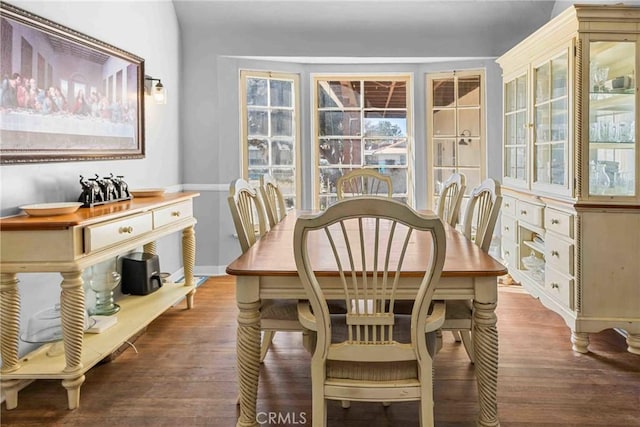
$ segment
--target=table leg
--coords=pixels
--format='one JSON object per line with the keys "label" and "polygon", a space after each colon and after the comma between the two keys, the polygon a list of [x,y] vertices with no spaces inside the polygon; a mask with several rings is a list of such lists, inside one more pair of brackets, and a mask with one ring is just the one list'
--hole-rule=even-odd
{"label": "table leg", "polygon": [[[18,281],[16,273],[2,273],[0,281],[0,333],[2,366],[0,372],[4,374],[15,371],[20,368],[18,356],[18,341],[20,325],[20,297],[18,287]],[[16,385],[20,381],[2,380],[2,389],[5,393],[6,407],[9,410],[17,407],[17,397],[18,389]]]}
{"label": "table leg", "polygon": [[[185,282],[185,286],[191,286],[195,284],[193,272],[195,263],[195,251],[196,247],[195,238],[195,231],[193,226],[183,229],[182,239],[183,259],[183,263]],[[189,292],[186,297],[187,303],[187,308],[191,309],[193,306],[196,289],[194,287],[193,291]]]}
{"label": "table leg", "polygon": [[70,374],[79,373],[74,377],[70,377],[62,381],[62,385],[67,389],[69,410],[79,407],[80,387],[86,378],[82,373],[83,366],[82,361],[85,309],[83,282],[81,275],[82,271],[62,272],[62,277],[60,301],[61,305],[61,316],[66,366],[64,372]]}
{"label": "table leg", "polygon": [[[497,387],[498,365],[498,347],[497,318],[495,311],[497,304],[497,289],[494,277],[493,282],[484,287],[489,292],[484,295],[481,291],[479,297],[474,300],[473,335],[475,366],[478,387],[480,411],[477,424],[481,426],[500,426],[497,414]],[[490,291],[491,285],[495,291]]]}
{"label": "table leg", "polygon": [[237,341],[237,360],[240,395],[240,416],[237,422],[236,427],[257,427],[256,408],[260,361],[260,306],[258,277],[237,277],[236,292],[237,305],[239,309],[238,318]]}

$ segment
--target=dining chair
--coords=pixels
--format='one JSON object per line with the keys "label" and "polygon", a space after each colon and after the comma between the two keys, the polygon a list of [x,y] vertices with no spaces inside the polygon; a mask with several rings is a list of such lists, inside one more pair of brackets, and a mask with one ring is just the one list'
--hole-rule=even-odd
{"label": "dining chair", "polygon": [[466,186],[466,176],[461,173],[453,173],[443,184],[438,201],[437,212],[439,217],[450,225],[455,227],[459,219],[459,213]]}
{"label": "dining chair", "polygon": [[260,177],[260,192],[265,205],[268,220],[270,227],[274,226],[286,216],[286,208],[284,198],[276,180],[271,174],[265,174]]}
{"label": "dining chair", "polygon": [[[320,214],[299,217],[294,228],[294,255],[299,276],[309,301],[298,305],[299,318],[302,325],[317,333],[311,360],[312,402],[312,426],[327,426],[327,400],[383,402],[420,401],[420,426],[433,426],[433,384],[432,357],[435,351],[435,332],[443,323],[445,304],[441,302],[432,303],[432,297],[443,267],[446,248],[444,227],[441,220],[434,215],[421,215],[404,203],[381,197],[358,197],[339,201]],[[396,315],[394,311],[398,281],[406,253],[415,250],[415,237],[420,233],[429,233],[429,244],[419,248],[424,259],[424,272],[420,273],[420,284],[410,316]],[[330,315],[325,292],[315,271],[334,267],[340,277],[331,289],[342,297],[349,311],[343,315]],[[332,250],[321,254],[312,252],[321,238],[328,241]]]}
{"label": "dining chair", "polygon": [[[463,234],[471,240],[485,252],[489,251],[490,246],[502,202],[500,184],[489,177],[472,190],[465,212],[463,223]],[[450,300],[446,302],[447,314],[442,330],[452,331],[456,340],[462,342],[471,362],[475,362],[471,332],[473,325],[473,311],[472,300]]]}
{"label": "dining chair", "polygon": [[336,185],[337,196],[338,200],[342,200],[348,197],[353,197],[371,195],[386,195],[392,198],[393,190],[393,184],[390,176],[382,174],[372,169],[355,169],[338,178]]}
{"label": "dining chair", "polygon": [[[256,190],[244,179],[237,179],[231,182],[228,199],[229,206],[242,252],[246,252],[267,231],[264,206]],[[305,333],[307,330],[298,322],[297,309],[297,300],[263,300],[260,311],[260,326],[263,334],[261,348],[260,361],[263,361],[270,347],[274,336],[277,331],[292,331]]]}

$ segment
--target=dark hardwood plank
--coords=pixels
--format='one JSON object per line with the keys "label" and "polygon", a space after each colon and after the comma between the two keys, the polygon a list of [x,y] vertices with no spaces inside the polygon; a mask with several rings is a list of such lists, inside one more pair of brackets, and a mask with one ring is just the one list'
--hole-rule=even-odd
{"label": "dark hardwood plank", "polygon": [[[183,303],[169,310],[150,325],[134,344],[138,353],[130,347],[112,361],[98,365],[87,373],[81,392],[80,409],[66,410],[66,393],[58,381],[38,380],[20,392],[18,409],[8,411],[2,406],[0,422],[4,426],[208,426],[234,427],[237,416],[237,396],[235,348],[236,315],[234,277],[211,278],[198,289],[193,310],[186,310]],[[499,416],[502,426],[640,426],[640,356],[627,353],[623,337],[611,330],[591,335],[591,354],[579,354],[571,351],[568,329],[560,318],[517,287],[501,287],[497,313],[500,338],[500,362],[498,388]],[[279,332],[261,370],[258,412],[280,414],[284,422],[263,425],[310,425],[310,395],[309,356],[302,348],[300,335]],[[445,343],[435,362],[435,404],[436,425],[440,427],[474,427],[477,410],[477,393],[473,369],[462,346],[453,342],[450,334],[444,334]],[[384,408],[381,404],[353,402],[350,409],[344,411],[338,402],[329,402],[329,425],[353,427],[417,426],[417,403],[407,402]]]}

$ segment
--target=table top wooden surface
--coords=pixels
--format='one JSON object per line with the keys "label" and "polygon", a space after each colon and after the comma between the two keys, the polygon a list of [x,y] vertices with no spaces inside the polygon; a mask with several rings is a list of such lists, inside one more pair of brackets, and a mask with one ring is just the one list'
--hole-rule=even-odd
{"label": "table top wooden surface", "polygon": [[[226,273],[231,275],[242,276],[298,276],[293,251],[293,233],[297,216],[310,211],[291,211],[287,216],[247,251],[227,266]],[[446,256],[442,277],[481,277],[500,276],[507,273],[506,267],[488,254],[483,251],[461,233],[445,223],[446,239]],[[415,243],[410,246],[401,274],[408,276],[420,276],[424,274],[424,265],[429,256],[425,248],[429,247],[431,241],[421,240],[427,237],[417,237]],[[337,271],[332,263],[334,257],[326,257],[311,260],[318,275],[336,275]],[[330,247],[327,240],[319,238],[312,242],[315,254],[330,254]],[[322,263],[326,258],[326,265]]]}
{"label": "table top wooden surface", "polygon": [[0,230],[4,231],[17,230],[33,230],[64,229],[80,225],[89,225],[94,223],[106,221],[124,216],[146,211],[164,205],[178,202],[198,196],[198,192],[182,192],[178,193],[168,193],[154,197],[135,197],[130,200],[112,203],[86,208],[82,207],[72,214],[49,216],[31,216],[24,214],[0,218]]}

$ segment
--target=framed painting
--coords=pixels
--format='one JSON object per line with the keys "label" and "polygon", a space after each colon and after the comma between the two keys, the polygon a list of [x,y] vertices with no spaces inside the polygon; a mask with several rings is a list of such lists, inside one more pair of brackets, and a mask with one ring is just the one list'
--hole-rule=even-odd
{"label": "framed painting", "polygon": [[142,58],[6,3],[0,3],[0,164],[61,161],[131,159],[144,157],[144,62]]}

